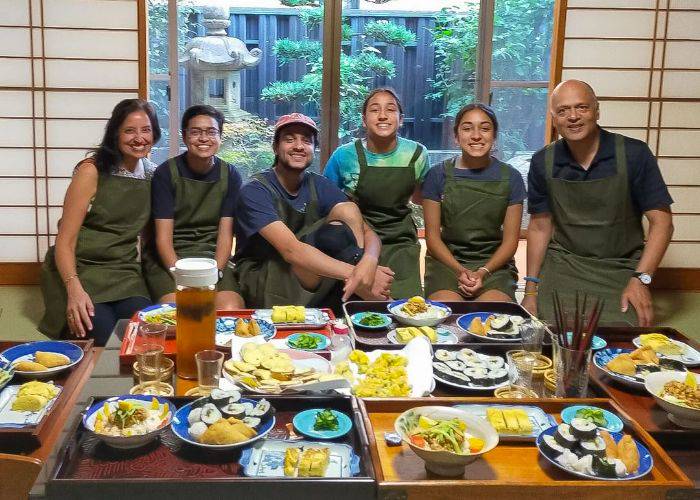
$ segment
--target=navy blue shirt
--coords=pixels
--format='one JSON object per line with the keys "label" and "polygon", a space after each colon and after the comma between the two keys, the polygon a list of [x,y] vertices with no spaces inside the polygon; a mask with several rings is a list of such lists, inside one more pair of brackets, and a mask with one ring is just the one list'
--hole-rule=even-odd
{"label": "navy blue shirt", "polygon": [[[170,173],[169,160],[158,166],[153,177],[151,190],[152,198],[152,218],[157,219],[174,219],[176,193]],[[235,167],[229,165],[228,189],[221,205],[221,217],[233,217],[235,213],[236,202],[242,185],[242,177]],[[178,171],[181,177],[205,182],[218,182],[220,178],[220,169],[221,159],[214,157],[214,166],[205,174],[201,175],[191,170],[186,161],[186,152],[175,158]]]}
{"label": "navy blue shirt", "polygon": [[[425,178],[422,188],[422,194],[423,198],[441,203],[444,190],[446,177],[445,170],[446,163],[453,161],[453,159],[448,159],[431,168]],[[496,181],[501,179],[501,167],[504,163],[497,159],[492,157],[490,164],[486,167],[478,169],[456,168],[454,170],[455,177],[484,181]],[[509,182],[510,189],[509,196],[509,205],[522,204],[526,196],[525,186],[521,175],[516,169],[509,165],[505,164],[508,167],[510,175]]]}
{"label": "navy blue shirt", "polygon": [[[641,214],[649,210],[667,208],[673,203],[655,158],[646,144],[642,141],[628,137],[624,137],[625,154],[627,163],[629,187],[634,207],[637,213]],[[554,178],[572,181],[589,181],[614,176],[617,171],[615,153],[615,143],[614,134],[600,128],[600,137],[599,148],[588,170],[582,168],[573,157],[567,144],[562,138],[555,143],[554,165],[552,174]],[[545,147],[533,155],[528,176],[528,209],[530,213],[549,213],[550,209],[547,189],[545,165]]]}
{"label": "navy blue shirt", "polygon": [[[235,221],[236,247],[237,254],[244,249],[249,239],[269,224],[281,220],[272,193],[259,181],[252,179],[240,189],[237,205],[237,217]],[[272,169],[262,172],[266,179],[280,196],[297,211],[304,212],[311,197],[309,182],[310,177],[314,176],[318,202],[319,215],[323,218],[327,216],[336,204],[348,201],[347,196],[332,182],[324,177],[307,171],[303,175],[299,191],[296,195],[292,195],[283,188]]]}

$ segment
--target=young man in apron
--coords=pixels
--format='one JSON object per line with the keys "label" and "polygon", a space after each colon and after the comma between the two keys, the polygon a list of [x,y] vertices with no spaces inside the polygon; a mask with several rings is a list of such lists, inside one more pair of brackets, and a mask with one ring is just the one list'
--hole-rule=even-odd
{"label": "young man in apron", "polygon": [[390,268],[396,273],[390,296],[396,299],[407,298],[422,294],[420,279],[420,248],[409,202],[421,203],[420,187],[430,167],[427,149],[421,144],[399,136],[398,131],[403,121],[403,112],[400,100],[392,89],[383,87],[370,92],[363,104],[362,117],[366,137],[365,141],[358,139],[351,143],[338,147],[331,156],[324,170],[324,176],[331,180],[357,203],[364,218],[381,239],[383,245],[379,263]]}
{"label": "young man in apron", "polygon": [[366,299],[382,300],[388,297],[393,272],[377,264],[382,243],[364,222],[357,206],[347,200],[343,192],[322,176],[306,170],[312,163],[318,128],[313,120],[299,112],[281,117],[276,124],[273,144],[275,163],[272,168],[256,175],[241,190],[237,208],[235,273],[247,306],[254,308],[282,305],[329,306],[342,294],[344,300],[354,293]]}
{"label": "young man in apron", "polygon": [[[548,320],[552,320],[552,291],[557,290],[567,304],[573,304],[576,290],[604,298],[606,303],[600,323],[624,323],[648,326],[653,325],[653,309],[649,285],[670,241],[673,230],[670,206],[672,202],[654,156],[642,141],[605,131],[598,126],[599,106],[593,89],[585,82],[570,80],[557,85],[550,98],[550,111],[555,127],[562,138],[533,155],[528,180],[528,196],[531,218],[528,229],[526,291],[522,305],[532,313]],[[646,243],[642,226],[642,214],[648,219],[649,226]]]}
{"label": "young man in apron", "polygon": [[162,302],[175,302],[175,282],[169,270],[178,259],[190,257],[207,257],[217,260],[220,278],[217,285],[216,304],[217,309],[229,310],[242,308],[244,304],[235,281],[230,260],[233,238],[233,220],[237,198],[243,180],[235,168],[215,156],[221,145],[221,136],[224,118],[221,112],[208,105],[196,105],[186,109],[182,119],[182,135],[187,151],[179,156],[169,159],[157,168],[152,185],[152,214],[155,224],[155,240],[144,259],[144,274],[153,299]]}

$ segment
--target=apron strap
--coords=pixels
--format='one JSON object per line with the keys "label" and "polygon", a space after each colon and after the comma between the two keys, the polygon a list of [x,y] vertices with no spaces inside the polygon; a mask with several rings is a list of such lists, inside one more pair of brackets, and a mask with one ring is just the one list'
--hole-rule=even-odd
{"label": "apron strap", "polygon": [[409,167],[413,167],[416,161],[420,158],[422,151],[422,147],[420,143],[419,142],[416,146],[414,153],[408,165]]}
{"label": "apron strap", "polygon": [[626,152],[624,144],[624,137],[619,134],[615,134],[615,146],[616,166],[618,175],[625,181],[625,185],[627,186],[628,175],[627,166],[626,156]]}
{"label": "apron strap", "polygon": [[448,180],[452,181],[454,178],[454,171],[456,167],[456,157],[448,159],[444,163],[444,168],[445,176],[446,180]]}
{"label": "apron strap", "polygon": [[263,172],[259,172],[251,177],[251,181],[257,181],[263,185],[269,192],[272,196],[275,202],[276,207],[281,216],[284,211],[284,203],[279,194],[274,188],[265,176]]}
{"label": "apron strap", "polygon": [[556,142],[553,142],[546,146],[545,151],[545,166],[546,180],[548,181],[552,178],[553,172],[554,159],[555,147]]}
{"label": "apron strap", "polygon": [[362,142],[360,139],[356,139],[354,143],[355,148],[358,159],[358,163],[361,170],[366,169],[368,165]]}
{"label": "apron strap", "polygon": [[180,191],[180,184],[179,179],[180,177],[178,167],[177,169],[176,157],[174,157],[170,159],[169,158],[168,163],[171,180],[171,184],[175,193],[176,200],[181,199],[182,195]]}

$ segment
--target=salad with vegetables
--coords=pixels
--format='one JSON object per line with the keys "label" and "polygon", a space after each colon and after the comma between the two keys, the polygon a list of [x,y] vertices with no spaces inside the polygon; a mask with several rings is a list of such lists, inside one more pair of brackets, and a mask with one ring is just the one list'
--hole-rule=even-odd
{"label": "salad with vegetables", "polygon": [[608,424],[607,420],[602,409],[589,407],[587,408],[582,408],[576,412],[575,417],[587,420],[599,427],[606,427]]}
{"label": "salad with vegetables", "polygon": [[369,313],[364,316],[359,320],[359,324],[370,327],[381,326],[385,324],[386,322],[385,316],[377,313]]}
{"label": "salad with vegetables", "polygon": [[301,334],[294,339],[289,339],[289,345],[294,348],[301,349],[305,349],[310,350],[317,349],[322,341],[322,339],[317,336],[310,335],[306,334]]}
{"label": "salad with vegetables", "polygon": [[466,423],[457,418],[446,420],[434,420],[421,414],[415,422],[413,429],[407,433],[412,444],[421,448],[434,451],[446,451],[457,454],[464,455],[481,452],[485,444],[484,440],[468,435]]}
{"label": "salad with vegetables", "polygon": [[339,424],[337,416],[329,409],[325,409],[316,413],[316,417],[313,428],[317,431],[335,431],[339,429]]}

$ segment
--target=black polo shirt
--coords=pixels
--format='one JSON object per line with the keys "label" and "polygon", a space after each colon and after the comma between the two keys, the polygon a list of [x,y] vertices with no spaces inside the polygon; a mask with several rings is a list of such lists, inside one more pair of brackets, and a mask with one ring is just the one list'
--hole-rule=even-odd
{"label": "black polo shirt", "polygon": [[[667,208],[673,203],[655,158],[644,141],[624,136],[624,142],[628,171],[628,178],[631,196],[635,209],[640,215],[649,210]],[[573,157],[565,140],[556,140],[553,170],[552,174],[554,178],[576,181],[589,181],[614,176],[616,172],[615,143],[614,134],[600,128],[599,148],[588,170],[582,168]],[[528,178],[528,209],[530,214],[550,212],[545,169],[545,147],[532,156]]]}

